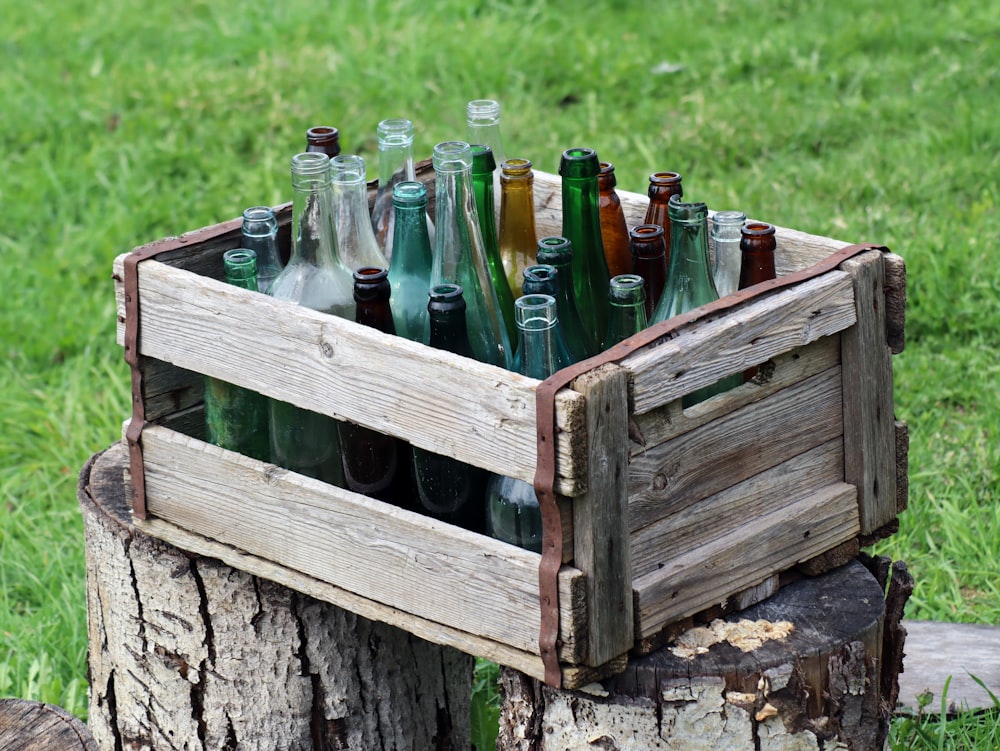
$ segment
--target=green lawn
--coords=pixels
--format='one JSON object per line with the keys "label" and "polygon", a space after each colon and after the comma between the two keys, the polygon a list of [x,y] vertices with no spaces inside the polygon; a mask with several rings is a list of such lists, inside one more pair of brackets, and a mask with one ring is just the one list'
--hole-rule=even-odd
{"label": "green lawn", "polygon": [[[620,188],[641,192],[654,168],[681,171],[687,195],[781,225],[852,241],[873,240],[892,246],[909,264],[907,350],[895,359],[897,415],[911,426],[911,502],[899,533],[875,551],[906,560],[918,582],[906,615],[913,618],[1000,623],[1000,274],[997,176],[1000,172],[1000,16],[990,2],[910,0],[642,2],[344,0],[338,3],[139,2],[135,0],[30,4],[0,0],[2,69],[0,76],[0,200],[0,288],[5,289],[0,336],[0,693],[56,702],[81,715],[86,712],[86,638],[82,530],[74,496],[77,473],[89,455],[116,440],[128,411],[128,373],[116,344],[111,261],[136,244],[235,217],[247,206],[289,199],[288,161],[311,124],[337,124],[345,150],[363,154],[375,169],[375,125],[384,117],[410,117],[417,127],[416,153],[427,156],[435,142],[464,137],[464,104],[473,97],[500,99],[508,156],[528,156],[539,170],[554,171],[564,147],[587,145],[615,164]],[[996,735],[967,742],[953,724],[929,740],[917,739],[901,748],[994,748]]]}

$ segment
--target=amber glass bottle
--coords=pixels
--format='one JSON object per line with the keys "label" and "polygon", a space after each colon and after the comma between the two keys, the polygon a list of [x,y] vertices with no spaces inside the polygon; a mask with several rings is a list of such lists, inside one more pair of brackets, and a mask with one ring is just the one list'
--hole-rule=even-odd
{"label": "amber glass bottle", "polygon": [[632,272],[632,263],[629,233],[621,203],[616,191],[615,166],[608,162],[601,162],[599,177],[599,206],[601,231],[608,271],[612,277]]}
{"label": "amber glass bottle", "polygon": [[761,222],[749,222],[742,226],[740,244],[741,260],[739,282],[739,289],[743,289],[758,283],[772,279],[776,277],[774,255],[776,247],[775,229],[772,225]]}
{"label": "amber glass bottle", "polygon": [[667,254],[663,228],[654,224],[644,224],[631,229],[630,234],[632,272],[645,280],[645,310],[647,319],[652,319],[653,312],[663,293],[667,277]]}
{"label": "amber glass bottle", "polygon": [[306,142],[307,140],[306,152],[318,152],[326,155],[331,158],[340,154],[339,132],[337,128],[330,126],[315,126],[308,129],[306,133]]}
{"label": "amber glass bottle", "polygon": [[521,295],[523,274],[528,267],[534,265],[538,239],[535,219],[533,193],[534,174],[532,170],[532,162],[526,159],[516,158],[503,161],[500,178],[501,190],[499,235],[500,254],[510,289],[515,298]]}
{"label": "amber glass bottle", "polygon": [[649,203],[644,221],[645,224],[655,224],[661,226],[664,231],[664,240],[667,250],[668,268],[671,249],[671,227],[668,206],[670,197],[674,195],[682,196],[683,192],[681,175],[675,172],[667,171],[653,172],[649,177],[649,184],[648,191]]}

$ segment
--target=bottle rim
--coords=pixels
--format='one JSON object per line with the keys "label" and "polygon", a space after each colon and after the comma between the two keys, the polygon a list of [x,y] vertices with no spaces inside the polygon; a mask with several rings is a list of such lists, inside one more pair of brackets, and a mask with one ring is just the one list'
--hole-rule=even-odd
{"label": "bottle rim", "polygon": [[500,165],[502,177],[514,179],[528,177],[533,177],[533,163],[529,160],[525,158],[508,158]]}
{"label": "bottle rim", "polygon": [[393,187],[393,198],[394,204],[401,205],[427,204],[428,200],[428,192],[426,186],[422,183],[418,181],[401,181]]}
{"label": "bottle rim", "polygon": [[519,329],[535,331],[549,329],[556,325],[558,318],[555,298],[551,295],[538,293],[523,295],[515,300],[515,320]]}
{"label": "bottle rim", "polygon": [[646,242],[664,236],[665,232],[662,226],[654,224],[642,224],[636,226],[629,231],[629,235],[632,239]]}
{"label": "bottle rim", "polygon": [[470,125],[493,125],[498,123],[500,119],[500,105],[496,100],[486,99],[471,100],[467,104],[466,111],[467,123]]}
{"label": "bottle rim", "polygon": [[681,222],[699,222],[707,219],[708,211],[707,204],[703,202],[697,202],[685,201],[683,197],[678,194],[670,195],[668,203],[668,213],[671,220]]}
{"label": "bottle rim", "polygon": [[412,121],[404,118],[388,118],[379,122],[376,132],[380,150],[388,147],[409,146],[414,142],[414,127]]}
{"label": "bottle rim", "polygon": [[339,140],[339,131],[336,127],[330,126],[314,126],[307,129],[306,133],[307,141],[318,143],[327,143],[333,141]]}
{"label": "bottle rim", "polygon": [[242,230],[244,234],[255,236],[266,236],[272,234],[277,228],[277,220],[272,208],[268,206],[253,206],[245,209],[242,214]]}
{"label": "bottle rim", "polygon": [[433,168],[439,172],[461,172],[472,168],[472,159],[471,148],[468,143],[460,141],[445,141],[434,146],[432,157]]}
{"label": "bottle rim", "polygon": [[330,158],[331,170],[333,182],[340,185],[354,185],[367,181],[365,159],[358,154],[341,154]]}
{"label": "bottle rim", "polygon": [[742,234],[748,236],[758,237],[774,235],[777,229],[772,225],[768,223],[756,221],[744,223],[741,229]]}
{"label": "bottle rim", "polygon": [[472,156],[472,170],[474,174],[482,174],[493,173],[497,166],[492,148],[487,145],[481,144],[470,144],[470,149]]}
{"label": "bottle rim", "polygon": [[682,178],[678,172],[670,171],[658,171],[650,174],[649,178],[649,182],[654,185],[672,185],[681,182]]}
{"label": "bottle rim", "polygon": [[248,279],[256,276],[257,272],[257,255],[255,251],[251,249],[241,248],[234,248],[224,252],[223,257],[223,261],[227,276],[238,279]]}
{"label": "bottle rim", "polygon": [[313,175],[329,175],[330,171],[330,158],[322,152],[303,152],[294,155],[291,159],[291,170],[293,175],[300,175],[304,176]]}
{"label": "bottle rim", "polygon": [[560,162],[559,172],[560,176],[571,178],[593,178],[599,176],[600,170],[600,163],[595,150],[587,147],[572,147],[563,151]]}

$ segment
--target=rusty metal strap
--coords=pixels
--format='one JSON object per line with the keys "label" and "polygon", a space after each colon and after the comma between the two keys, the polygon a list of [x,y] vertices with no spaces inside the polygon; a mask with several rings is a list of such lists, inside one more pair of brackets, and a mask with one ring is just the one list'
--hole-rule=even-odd
{"label": "rusty metal strap", "polygon": [[539,646],[545,674],[545,683],[556,688],[561,687],[562,677],[558,659],[559,637],[559,615],[558,574],[562,564],[563,542],[561,516],[555,488],[556,474],[556,439],[558,431],[556,424],[555,397],[559,390],[570,385],[576,378],[604,364],[619,362],[633,352],[661,339],[669,337],[678,329],[693,322],[718,315],[728,309],[781,289],[799,284],[833,270],[846,260],[870,250],[889,251],[885,246],[864,243],[846,246],[811,267],[761,283],[650,327],[600,354],[558,371],[539,385],[536,391],[537,460],[534,487],[540,506],[543,525],[543,543],[539,574],[539,595],[541,611]]}

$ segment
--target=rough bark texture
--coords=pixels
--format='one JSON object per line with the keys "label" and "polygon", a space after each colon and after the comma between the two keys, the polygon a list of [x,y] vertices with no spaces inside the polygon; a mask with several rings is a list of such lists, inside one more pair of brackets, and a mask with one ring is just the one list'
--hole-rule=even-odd
{"label": "rough bark texture", "polygon": [[89,627],[90,727],[101,751],[162,750],[204,751],[239,750],[417,749],[460,750],[470,747],[469,708],[473,659],[452,649],[435,646],[392,627],[373,622],[207,558],[194,557],[135,530],[124,501],[124,453],[116,446],[94,457],[82,471],[78,494],[85,525]]}
{"label": "rough bark texture", "polygon": [[0,748],[4,751],[99,751],[95,740],[83,722],[58,706],[20,699],[0,699]]}
{"label": "rough bark texture", "polygon": [[[498,745],[500,751],[544,751],[569,749],[723,751],[873,751],[885,747],[899,667],[889,635],[899,636],[894,624],[888,623],[882,585],[857,561],[818,577],[793,582],[763,603],[687,631],[662,650],[632,660],[625,673],[581,691],[557,691],[507,669],[501,679],[502,704]],[[893,595],[900,611],[906,593]],[[883,652],[894,657],[883,663]]]}

